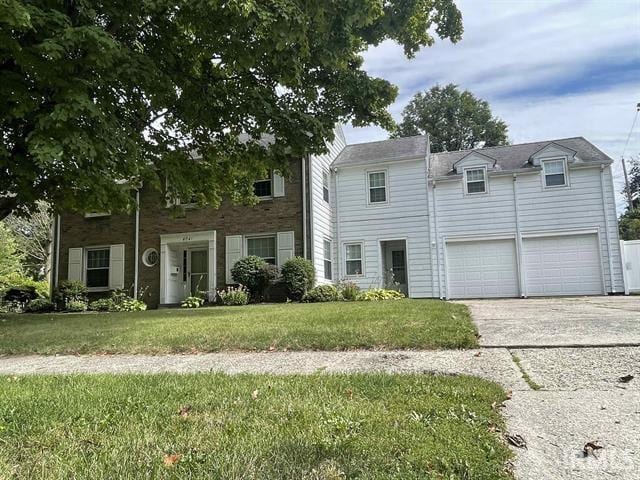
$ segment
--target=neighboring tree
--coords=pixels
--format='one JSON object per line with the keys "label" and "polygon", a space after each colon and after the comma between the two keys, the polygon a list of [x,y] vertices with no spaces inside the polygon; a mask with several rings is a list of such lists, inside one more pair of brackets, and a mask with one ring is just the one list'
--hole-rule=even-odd
{"label": "neighboring tree", "polygon": [[25,216],[10,215],[2,222],[11,230],[16,241],[16,249],[21,258],[22,265],[24,272],[36,280],[45,279],[50,270],[49,256],[51,241],[51,216],[49,212],[49,206],[44,202],[38,201],[34,211]]}
{"label": "neighboring tree", "polygon": [[636,240],[640,239],[640,208],[635,208],[627,211],[619,218],[619,235],[622,240]]}
{"label": "neighboring tree", "polygon": [[[370,77],[363,69],[363,51],[388,39],[400,43],[408,57],[434,42],[434,35],[456,42],[462,35],[461,15],[453,0],[268,1],[236,0],[222,2],[179,0],[130,1],[48,0],[2,0],[0,4],[0,220],[15,210],[28,212],[39,198],[49,202],[55,210],[91,211],[122,210],[132,207],[133,197],[121,184],[124,179],[131,188],[143,181],[169,190],[169,197],[195,198],[216,207],[226,195],[235,201],[254,202],[252,182],[274,168],[287,173],[288,157],[323,152],[337,122],[351,122],[357,126],[374,123],[392,129],[393,121],[386,109],[396,98],[397,88],[384,79]],[[202,158],[193,160],[194,151]]]}
{"label": "neighboring tree", "polygon": [[20,256],[17,250],[17,243],[10,229],[0,222],[0,277],[21,272]]}
{"label": "neighboring tree", "polygon": [[507,125],[501,119],[493,116],[488,102],[477,98],[470,92],[466,90],[461,92],[455,84],[449,84],[443,87],[436,85],[427,91],[416,94],[404,109],[402,115],[402,120],[393,136],[398,137],[404,137],[429,133],[432,152],[450,151],[477,148],[481,143],[484,147],[508,144]]}

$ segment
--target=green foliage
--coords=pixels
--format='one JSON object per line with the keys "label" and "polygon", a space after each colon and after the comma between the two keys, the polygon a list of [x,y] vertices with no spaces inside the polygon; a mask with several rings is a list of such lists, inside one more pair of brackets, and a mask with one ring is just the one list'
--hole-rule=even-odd
{"label": "green foliage", "polygon": [[288,296],[292,300],[300,301],[309,290],[312,289],[315,283],[315,268],[312,262],[301,257],[293,257],[285,262],[281,269],[281,274],[282,280],[286,287]]}
{"label": "green foliage", "polygon": [[312,303],[323,302],[329,302],[338,301],[342,299],[341,292],[333,285],[320,285],[308,291],[304,296],[302,300],[304,302]]}
{"label": "green foliage", "polygon": [[403,118],[393,136],[404,137],[423,134],[429,134],[432,152],[453,151],[474,148],[482,141],[485,147],[508,144],[507,125],[500,119],[493,116],[488,102],[477,98],[470,92],[466,90],[461,92],[455,84],[449,84],[443,87],[437,85],[429,90],[416,94],[404,109],[402,114]]}
{"label": "green foliage", "polygon": [[113,306],[111,311],[118,312],[124,312],[143,311],[147,309],[147,305],[143,301],[132,298],[126,291],[122,290],[117,290],[112,293],[110,300],[111,300]]}
{"label": "green foliage", "polygon": [[17,242],[13,233],[3,222],[0,222],[0,278],[8,275],[21,273],[21,257],[18,252]]}
{"label": "green foliage", "polygon": [[65,303],[65,310],[69,312],[84,312],[87,308],[87,302],[82,300],[70,300]]}
{"label": "green foliage", "polygon": [[269,285],[277,276],[278,271],[276,267],[267,263],[263,258],[256,256],[248,256],[237,261],[232,268],[231,272],[233,280],[239,284],[247,287],[253,301],[262,301],[266,289]]}
{"label": "green foliage", "polygon": [[[19,273],[14,273],[8,275],[0,276],[0,303],[15,303],[14,307],[19,307],[19,310],[30,301],[39,298],[49,298],[49,283],[44,281],[36,281]],[[11,310],[17,309],[12,307]]]}
{"label": "green foliage", "polygon": [[56,304],[58,309],[64,310],[68,310],[68,303],[73,301],[87,303],[87,299],[88,291],[86,286],[80,281],[70,281],[66,280],[61,282],[60,282],[54,292],[54,297],[53,299]]}
{"label": "green foliage", "polygon": [[399,300],[405,298],[404,294],[398,291],[394,290],[390,290],[379,288],[371,289],[360,293],[357,299],[360,301],[374,301],[395,300]]}
{"label": "green foliage", "polygon": [[[435,41],[435,36],[456,42],[462,35],[461,15],[453,0],[368,0],[341,2],[282,0],[271,2],[239,1],[226,2],[167,0],[142,2],[117,0],[56,2],[4,0],[0,5],[0,96],[3,112],[0,118],[0,219],[15,209],[29,210],[38,199],[46,199],[58,210],[99,211],[133,208],[134,198],[116,182],[124,178],[163,186],[167,177],[170,197],[192,198],[217,206],[226,194],[236,201],[255,201],[251,183],[271,169],[287,170],[287,158],[326,151],[325,140],[333,138],[336,121],[360,126],[373,123],[390,129],[394,124],[387,108],[397,97],[397,88],[381,78],[370,77],[363,68],[362,51],[388,40],[401,44],[407,57]],[[275,140],[267,149],[260,140],[265,133]],[[197,162],[191,158],[193,150],[202,154]]]}
{"label": "green foliage", "polygon": [[88,305],[88,310],[92,311],[103,312],[114,311],[114,306],[113,301],[109,298],[102,298],[91,302]]}
{"label": "green foliage", "polygon": [[223,305],[228,306],[239,306],[248,304],[249,299],[249,295],[248,291],[244,286],[240,285],[241,286],[235,287],[231,286],[217,292],[218,296],[218,302]]}
{"label": "green foliage", "polygon": [[356,301],[360,292],[360,288],[355,282],[348,281],[340,283],[338,287],[344,300],[349,301]]}
{"label": "green foliage", "polygon": [[189,296],[184,299],[181,303],[181,307],[184,308],[197,308],[201,307],[204,303],[204,299],[200,297],[196,296]]}
{"label": "green foliage", "polygon": [[640,239],[640,208],[634,208],[636,209],[626,211],[619,219],[619,232],[621,240],[636,240]]}
{"label": "green foliage", "polygon": [[37,298],[31,301],[25,306],[25,311],[31,313],[42,313],[51,312],[55,310],[55,306],[52,302],[45,298]]}

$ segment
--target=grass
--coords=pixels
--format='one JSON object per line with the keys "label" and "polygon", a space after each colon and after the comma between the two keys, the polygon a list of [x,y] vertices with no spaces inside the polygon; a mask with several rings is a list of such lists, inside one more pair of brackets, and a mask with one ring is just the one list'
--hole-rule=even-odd
{"label": "grass", "polygon": [[139,479],[332,479],[355,478],[372,479],[447,478],[483,480],[510,479],[504,465],[511,456],[508,449],[493,430],[502,427],[502,420],[494,407],[506,398],[500,386],[478,378],[423,375],[387,375],[381,374],[286,376],[197,374],[193,375],[101,375],[0,377],[0,478],[31,479]]}
{"label": "grass", "polygon": [[410,349],[469,348],[477,346],[476,331],[466,306],[434,300],[406,300],[397,301],[308,304],[286,304],[254,305],[243,307],[214,307],[189,310],[181,309],[167,309],[126,313],[50,314],[0,315],[0,354],[146,353],[151,354],[190,352],[283,350]]}
{"label": "grass", "polygon": [[532,379],[528,373],[524,368],[521,363],[521,359],[515,353],[511,352],[512,359],[521,373],[522,378],[528,385],[532,390],[539,390],[543,387],[538,384]]}

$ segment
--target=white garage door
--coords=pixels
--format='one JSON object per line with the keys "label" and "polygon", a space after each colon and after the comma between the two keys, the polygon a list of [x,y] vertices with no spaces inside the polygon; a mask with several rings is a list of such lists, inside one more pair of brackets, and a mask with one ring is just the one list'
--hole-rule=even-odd
{"label": "white garage door", "polygon": [[447,243],[447,267],[449,294],[449,298],[515,297],[519,295],[515,243],[513,239]]}
{"label": "white garage door", "polygon": [[523,260],[525,273],[526,291],[528,296],[545,295],[590,295],[603,293],[601,266],[597,235],[593,234],[527,238],[523,239]]}

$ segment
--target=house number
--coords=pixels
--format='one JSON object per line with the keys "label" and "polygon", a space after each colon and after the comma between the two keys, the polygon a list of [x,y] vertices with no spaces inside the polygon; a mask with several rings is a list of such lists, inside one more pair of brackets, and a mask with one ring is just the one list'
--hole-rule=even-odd
{"label": "house number", "polygon": [[191,236],[183,236],[182,239],[182,241],[191,241]]}

